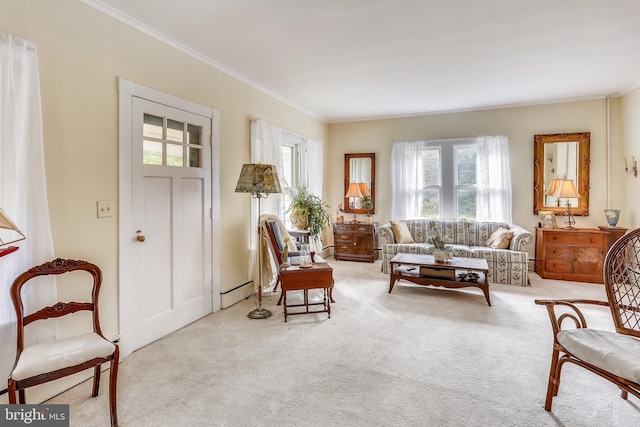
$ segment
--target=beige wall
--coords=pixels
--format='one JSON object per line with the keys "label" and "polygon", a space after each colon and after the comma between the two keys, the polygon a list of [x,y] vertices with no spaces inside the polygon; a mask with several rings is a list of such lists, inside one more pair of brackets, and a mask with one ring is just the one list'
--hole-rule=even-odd
{"label": "beige wall", "polygon": [[[105,273],[101,312],[105,333],[115,335],[118,330],[118,218],[96,219],[96,200],[118,200],[118,107],[117,76],[221,111],[220,133],[221,237],[221,291],[233,289],[247,280],[249,197],[234,192],[237,177],[242,163],[249,161],[249,121],[254,118],[261,118],[295,132],[330,143],[325,151],[325,197],[333,209],[342,201],[343,154],[347,152],[375,152],[377,156],[377,202],[375,219],[384,224],[389,218],[390,190],[389,182],[391,145],[394,141],[506,134],[510,137],[514,194],[514,221],[532,231],[537,221],[532,209],[533,134],[590,131],[592,135],[591,196],[591,217],[577,219],[580,226],[594,226],[605,223],[602,211],[607,203],[606,162],[606,100],[599,100],[559,104],[348,123],[326,124],[259,91],[242,82],[129,27],[76,0],[0,0],[0,30],[36,43],[39,55],[48,195],[56,256],[87,259],[100,265]],[[640,89],[612,103],[617,127],[613,129],[615,154],[615,185],[613,205],[623,208],[621,226],[640,226],[640,210],[637,199],[640,180],[621,174],[619,166],[621,155],[640,157]],[[62,283],[61,297],[74,296]]]}
{"label": "beige wall", "polygon": [[622,209],[620,221],[620,225],[629,228],[640,228],[640,176],[636,177],[631,174],[624,174],[624,157],[626,157],[630,167],[632,155],[640,163],[640,87],[621,99],[621,125],[619,149],[615,157],[612,157],[612,172],[616,177],[618,184],[618,202]]}
{"label": "beige wall", "polygon": [[[590,217],[576,217],[577,227],[594,227],[606,224],[603,211],[607,206],[608,192],[607,173],[607,99],[584,101],[456,113],[427,115],[411,117],[329,124],[330,153],[328,162],[342,165],[344,152],[376,152],[376,214],[374,219],[382,224],[390,219],[390,163],[392,144],[397,141],[407,141],[423,139],[440,139],[505,134],[509,136],[513,187],[513,222],[533,232],[539,218],[533,214],[533,135],[572,132],[591,132],[591,164]],[[328,193],[329,202],[333,207],[342,202],[342,172],[335,168],[336,179],[332,180]],[[619,121],[620,100],[614,100],[611,114]],[[611,195],[616,198],[611,203],[620,207],[622,195],[619,191]],[[631,225],[630,218],[623,212],[620,225]],[[640,95],[635,95],[635,109],[640,109]],[[636,122],[630,132],[640,133],[640,128]],[[619,144],[612,144],[615,155],[619,156]],[[630,96],[628,102],[622,104],[629,104],[633,101]]]}
{"label": "beige wall", "polygon": [[[118,77],[220,110],[220,169],[221,241],[214,243],[221,256],[221,292],[232,289],[248,281],[248,233],[250,196],[234,192],[241,164],[250,161],[250,119],[261,118],[295,132],[323,141],[327,140],[327,127],[325,123],[297,110],[250,86],[132,28],[76,0],[0,0],[0,31],[37,43],[39,58],[48,195],[56,256],[91,260],[104,270],[104,285],[101,296],[103,330],[110,337],[118,333],[118,217],[96,219],[96,200],[118,200]],[[62,282],[60,289],[61,299],[74,295]]]}

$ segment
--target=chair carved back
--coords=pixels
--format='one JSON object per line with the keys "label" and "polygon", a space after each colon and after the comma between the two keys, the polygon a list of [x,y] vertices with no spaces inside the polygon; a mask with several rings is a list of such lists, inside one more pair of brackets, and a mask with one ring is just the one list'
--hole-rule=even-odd
{"label": "chair carved back", "polygon": [[640,228],[630,232],[615,242],[607,253],[604,264],[604,282],[615,327],[618,333],[634,336],[640,338]]}
{"label": "chair carved back", "polygon": [[[87,261],[56,258],[52,261],[31,268],[17,277],[12,284],[10,290],[10,296],[16,313],[17,331],[17,351],[18,357],[24,348],[24,327],[34,321],[60,317],[83,310],[92,311],[92,316],[94,332],[102,336],[99,320],[98,306],[97,302],[102,280],[102,272],[98,266]],[[91,295],[91,302],[58,302],[52,306],[45,307],[24,317],[24,309],[21,297],[21,290],[28,281],[38,276],[53,275],[59,275],[77,270],[89,272],[93,279],[93,287]]]}

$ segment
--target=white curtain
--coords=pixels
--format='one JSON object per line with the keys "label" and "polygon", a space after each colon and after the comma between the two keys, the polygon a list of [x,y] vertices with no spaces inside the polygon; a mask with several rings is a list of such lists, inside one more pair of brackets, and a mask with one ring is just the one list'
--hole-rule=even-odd
{"label": "white curtain", "polygon": [[477,198],[476,221],[496,221],[512,224],[512,196],[509,153],[509,141],[507,136],[502,135],[498,136],[485,136],[477,138]]}
{"label": "white curtain", "polygon": [[[8,296],[8,289],[16,276],[31,267],[53,259],[53,241],[50,227],[46,191],[40,93],[36,44],[0,32],[0,206],[26,236],[26,240],[14,244],[20,250],[0,258],[0,340],[0,376],[7,378],[15,358],[15,314]],[[27,285],[23,292],[26,314],[35,309],[54,304],[56,297],[54,279],[40,281],[34,286]],[[26,345],[55,339],[55,321],[45,322],[36,322],[26,336]]]}
{"label": "white curtain", "polygon": [[392,148],[391,178],[392,194],[391,220],[399,220],[419,218],[420,216],[422,199],[422,178],[419,153],[423,148],[426,142],[424,141],[414,141],[412,142],[395,142]]}
{"label": "white curtain", "polygon": [[[306,185],[310,193],[318,197],[322,198],[323,190],[323,151],[322,142],[308,138],[303,145],[304,156],[301,160],[301,168],[306,169],[306,173],[302,176],[306,176],[307,180]],[[317,240],[313,240],[310,242],[311,250],[321,253],[323,246],[322,236]]]}
{"label": "white curtain", "polygon": [[[283,169],[281,151],[281,135],[282,129],[265,121],[260,119],[256,119],[251,122],[251,163],[272,164],[276,166],[279,178],[283,176]],[[258,200],[253,197],[251,201],[250,230],[250,252],[249,277],[253,279],[256,287],[258,283],[258,271],[255,267],[258,261],[257,243],[258,237]],[[279,216],[281,203],[282,194],[270,194],[267,198],[260,199],[260,210],[261,214],[274,214]]]}
{"label": "white curtain", "polygon": [[[477,175],[476,220],[481,221],[493,221],[511,223],[512,217],[512,202],[511,179],[510,175],[508,137],[504,136],[486,136],[475,138],[477,153],[476,177]],[[398,220],[419,218],[421,214],[423,187],[422,166],[420,153],[430,145],[429,141],[396,142],[392,148],[391,179],[392,197],[391,220]]]}

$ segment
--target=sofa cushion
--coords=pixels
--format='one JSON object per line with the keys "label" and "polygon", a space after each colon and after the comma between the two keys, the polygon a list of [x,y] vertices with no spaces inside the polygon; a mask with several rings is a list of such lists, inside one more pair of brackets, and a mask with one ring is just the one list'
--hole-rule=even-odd
{"label": "sofa cushion", "polygon": [[500,249],[505,249],[509,248],[510,242],[514,234],[513,232],[508,230],[504,228],[500,228],[495,231],[487,241],[487,246],[491,248]]}
{"label": "sofa cushion", "polygon": [[415,243],[406,223],[401,221],[390,221],[391,226],[394,236],[396,243],[403,244],[410,244]]}

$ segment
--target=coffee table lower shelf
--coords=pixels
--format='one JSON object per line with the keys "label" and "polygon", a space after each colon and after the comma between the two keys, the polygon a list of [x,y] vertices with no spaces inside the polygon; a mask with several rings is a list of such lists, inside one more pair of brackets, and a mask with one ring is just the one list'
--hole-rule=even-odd
{"label": "coffee table lower shelf", "polygon": [[[394,255],[390,262],[391,267],[389,293],[391,293],[395,284],[399,280],[405,280],[415,284],[426,286],[432,286],[448,288],[457,288],[474,287],[478,288],[482,291],[489,306],[491,306],[489,290],[489,284],[487,280],[488,274],[488,266],[485,259],[455,258],[451,261],[446,263],[436,262],[431,255],[408,254],[401,254]],[[453,279],[449,279],[436,277],[429,277],[420,273],[422,267],[429,269],[434,268],[442,272],[452,272]],[[479,275],[477,282],[463,281],[457,279],[459,272],[473,271]]]}

